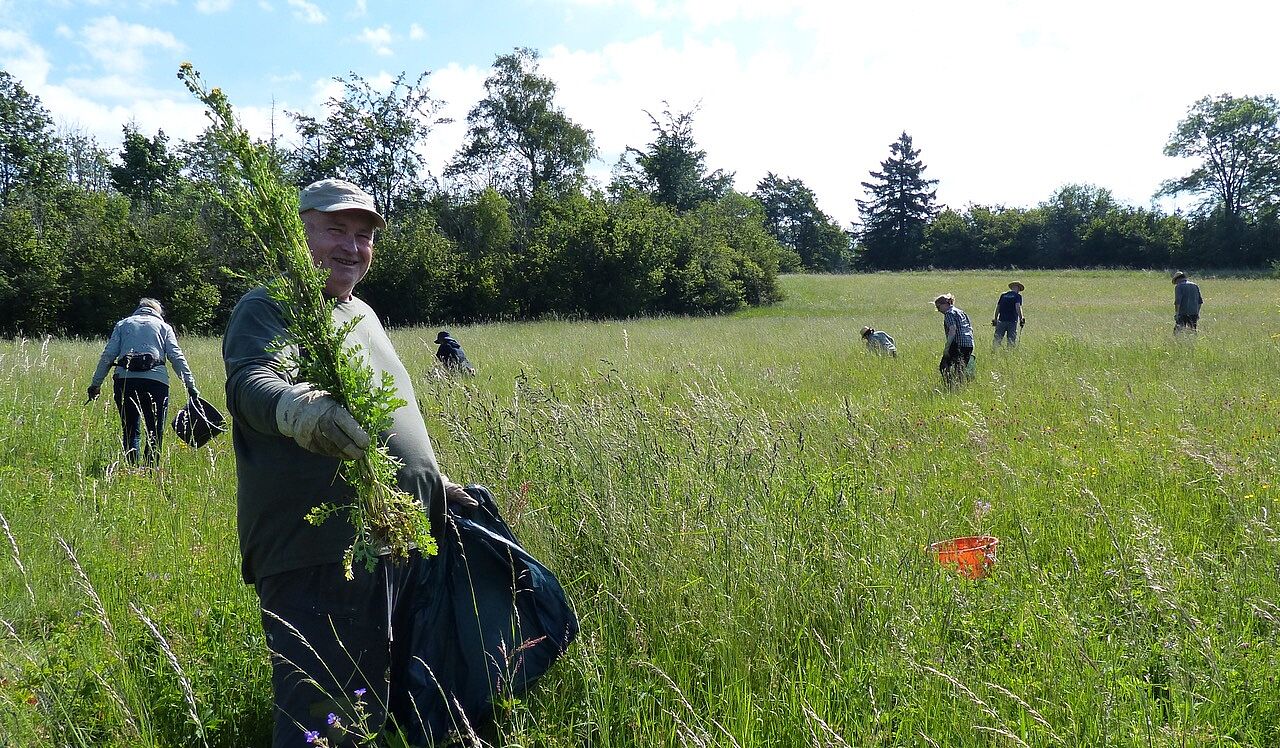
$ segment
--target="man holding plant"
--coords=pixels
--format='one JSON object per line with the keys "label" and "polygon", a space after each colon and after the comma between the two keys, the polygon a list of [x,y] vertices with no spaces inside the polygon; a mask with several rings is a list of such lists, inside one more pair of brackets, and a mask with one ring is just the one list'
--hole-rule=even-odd
{"label": "man holding plant", "polygon": [[343,460],[360,460],[375,437],[396,461],[396,486],[419,502],[436,523],[443,518],[445,500],[471,504],[475,501],[441,472],[407,372],[373,310],[352,294],[373,263],[375,231],[387,227],[369,194],[350,182],[330,178],[310,185],[300,192],[299,212],[313,262],[325,273],[324,297],[332,302],[333,325],[345,332],[346,351],[365,360],[377,376],[390,375],[402,404],[391,413],[391,428],[371,436],[332,395],[301,379],[292,363],[281,306],[264,287],[246,293],[233,311],[223,342],[228,408],[234,418],[233,435],[238,483],[238,527],[244,580],[257,589],[268,646],[272,653],[275,710],[274,745],[299,745],[304,735],[339,746],[382,731],[385,723],[404,724],[413,712],[404,689],[397,687],[410,660],[408,627],[417,575],[416,551],[406,560],[385,553],[370,563],[350,563],[349,551],[357,532],[346,512],[332,512],[318,525],[307,519],[319,505],[342,507],[354,501],[355,489],[338,475]]}

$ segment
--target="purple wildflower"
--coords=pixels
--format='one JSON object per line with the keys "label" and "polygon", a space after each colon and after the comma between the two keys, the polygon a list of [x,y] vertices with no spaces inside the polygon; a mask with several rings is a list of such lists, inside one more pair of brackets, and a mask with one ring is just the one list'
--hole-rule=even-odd
{"label": "purple wildflower", "polygon": [[366,694],[367,690],[366,688],[359,688],[354,691],[354,695],[358,698],[362,697]]}
{"label": "purple wildflower", "polygon": [[329,713],[327,719],[327,725],[334,725],[338,719],[337,715],[333,713]]}
{"label": "purple wildflower", "polygon": [[319,731],[305,731],[305,735],[306,741],[309,744],[315,743],[319,738]]}

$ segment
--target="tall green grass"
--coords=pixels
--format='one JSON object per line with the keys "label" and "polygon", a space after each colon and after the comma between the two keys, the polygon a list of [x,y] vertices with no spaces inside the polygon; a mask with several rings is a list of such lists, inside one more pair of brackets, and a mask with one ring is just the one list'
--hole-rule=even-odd
{"label": "tall green grass", "polygon": [[[451,328],[482,373],[467,381],[438,376],[431,367],[435,329],[398,331],[394,339],[413,376],[442,464],[454,478],[489,484],[526,546],[560,574],[584,624],[580,640],[531,696],[508,706],[500,722],[500,743],[535,746],[993,745],[1270,746],[1280,742],[1280,527],[1278,499],[1280,283],[1266,280],[1200,279],[1207,301],[1198,338],[1174,341],[1170,283],[1163,273],[1024,273],[1027,325],[1018,350],[990,352],[990,312],[1008,277],[979,273],[788,277],[783,304],[728,318],[528,323]],[[121,467],[111,403],[80,404],[100,342],[23,341],[0,346],[0,406],[11,425],[0,438],[0,550],[0,745],[263,745],[268,741],[270,686],[254,593],[239,582],[234,523],[234,466],[228,438],[196,452],[167,437],[162,471],[136,474]],[[943,332],[931,298],[951,290],[978,327],[979,378],[956,391],[943,389],[936,368]],[[930,541],[979,532],[1001,538],[992,577],[975,583],[939,568],[924,551]],[[216,340],[182,340],[205,391],[217,392],[222,370]],[[897,360],[867,356],[856,333],[863,323],[888,330],[900,344]]]}

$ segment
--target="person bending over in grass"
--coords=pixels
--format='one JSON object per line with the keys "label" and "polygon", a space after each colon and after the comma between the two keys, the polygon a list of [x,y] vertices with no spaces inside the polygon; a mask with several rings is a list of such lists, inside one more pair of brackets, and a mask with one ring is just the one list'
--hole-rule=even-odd
{"label": "person bending over in grass", "polygon": [[934,306],[943,316],[944,330],[946,341],[939,366],[939,370],[947,384],[954,385],[960,383],[966,377],[966,370],[973,355],[974,343],[972,327],[969,318],[962,310],[955,306],[954,296],[949,293],[938,296],[934,301]]}
{"label": "person bending over in grass", "polygon": [[896,346],[892,337],[883,331],[876,330],[868,326],[864,326],[861,331],[861,336],[865,343],[868,352],[880,355],[886,355],[896,358]]}
{"label": "person bending over in grass", "polygon": [[[410,612],[414,606],[420,563],[397,561],[385,554],[371,572],[357,562],[351,582],[344,579],[343,556],[356,534],[344,511],[315,526],[305,516],[321,503],[350,504],[354,489],[336,478],[341,460],[360,459],[371,438],[333,397],[296,377],[278,343],[286,333],[281,307],[260,287],[247,293],[234,308],[223,342],[228,410],[232,413],[237,477],[238,529],[244,582],[256,586],[272,667],[275,716],[273,744],[296,746],[324,738],[331,746],[351,744],[356,735],[346,729],[355,724],[376,733],[389,724],[407,724],[414,711],[402,682],[411,655],[408,651]],[[399,462],[397,485],[419,500],[438,528],[447,500],[474,507],[475,501],[441,472],[408,374],[374,311],[352,293],[373,263],[375,230],[386,227],[369,194],[350,182],[328,178],[301,190],[299,210],[312,258],[328,275],[323,293],[335,303],[331,316],[336,325],[353,324],[345,343],[358,347],[378,378],[389,373],[404,404],[393,413],[393,427],[378,437]]]}
{"label": "person bending over in grass", "polygon": [[165,365],[168,361],[185,384],[189,399],[195,400],[198,395],[195,379],[178,344],[172,327],[164,321],[162,305],[156,299],[143,297],[131,315],[117,322],[100,358],[87,391],[89,401],[98,398],[108,369],[116,367],[113,377],[114,401],[121,418],[125,458],[131,464],[138,464],[140,457],[147,465],[158,463],[169,398],[169,381]]}
{"label": "person bending over in grass", "polygon": [[1175,323],[1174,333],[1176,335],[1188,330],[1193,333],[1197,331],[1198,322],[1200,311],[1203,301],[1198,285],[1190,281],[1185,273],[1178,270],[1173,276],[1174,291]]}
{"label": "person bending over in grass", "polygon": [[459,342],[446,331],[441,330],[434,342],[438,347],[435,357],[440,365],[447,371],[460,373],[475,376],[475,369],[468,360]]}

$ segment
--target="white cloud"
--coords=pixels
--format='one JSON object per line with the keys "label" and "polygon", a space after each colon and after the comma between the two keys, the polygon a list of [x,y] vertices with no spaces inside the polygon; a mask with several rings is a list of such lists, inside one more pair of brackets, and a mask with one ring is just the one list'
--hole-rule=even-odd
{"label": "white cloud", "polygon": [[[1232,18],[1257,17],[1259,7],[1244,0],[1226,0],[1208,16],[1191,0],[1171,0],[1157,17],[1142,7],[1106,0],[1083,0],[1067,5],[1015,0],[998,0],[978,5],[939,0],[901,0],[897,4],[839,3],[828,0],[554,0],[565,6],[627,12],[657,20],[674,19],[685,35],[634,38],[587,50],[552,49],[543,58],[543,71],[559,84],[561,103],[576,121],[594,131],[606,166],[628,145],[641,146],[652,138],[643,109],[659,111],[665,98],[679,112],[703,102],[693,125],[710,167],[737,171],[737,188],[750,192],[767,170],[802,179],[817,193],[823,208],[845,222],[855,219],[861,181],[889,154],[889,145],[904,129],[912,135],[931,176],[940,180],[938,198],[960,209],[969,203],[1033,205],[1067,182],[1089,182],[1112,190],[1120,200],[1143,205],[1162,181],[1186,167],[1161,153],[1166,138],[1193,101],[1209,93],[1264,94],[1276,92],[1268,23],[1240,24]],[[739,30],[769,31],[757,43]]]}
{"label": "white cloud", "polygon": [[286,0],[288,5],[294,9],[294,16],[299,19],[307,23],[316,24],[324,23],[328,18],[317,5],[306,0]]}
{"label": "white cloud", "polygon": [[426,38],[426,33],[422,26],[416,23],[411,23],[409,33],[409,38],[416,41],[421,40]]}
{"label": "white cloud", "polygon": [[195,9],[199,12],[205,14],[210,14],[224,12],[230,9],[232,5],[232,0],[196,0]]}
{"label": "white cloud", "polygon": [[384,25],[376,29],[364,28],[361,33],[357,38],[359,41],[369,45],[375,53],[381,56],[390,56],[394,53],[390,46],[392,39],[392,35],[389,26]]}
{"label": "white cloud", "polygon": [[364,17],[367,13],[367,0],[355,0],[354,7],[351,15],[354,17]]}
{"label": "white cloud", "polygon": [[92,57],[96,59],[105,71],[124,74],[140,72],[144,67],[146,49],[156,47],[174,52],[182,51],[183,45],[170,33],[138,24],[123,22],[112,16],[95,19],[80,30],[80,43]]}
{"label": "white cloud", "polygon": [[19,80],[28,91],[36,91],[44,85],[51,67],[43,48],[29,39],[26,35],[18,32],[0,29],[0,67]]}

